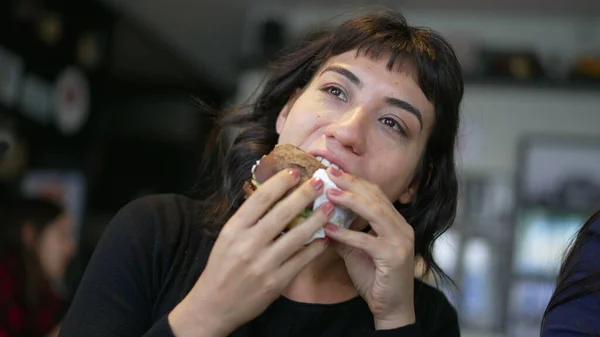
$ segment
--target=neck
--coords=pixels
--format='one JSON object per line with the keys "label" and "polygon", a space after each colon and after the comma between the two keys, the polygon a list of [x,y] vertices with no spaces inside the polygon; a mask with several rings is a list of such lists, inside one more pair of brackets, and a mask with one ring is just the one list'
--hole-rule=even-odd
{"label": "neck", "polygon": [[357,293],[349,276],[342,258],[338,255],[334,249],[330,248],[319,257],[314,260],[308,265],[297,275],[283,292],[282,295],[297,302],[330,304],[342,302],[355,297]]}

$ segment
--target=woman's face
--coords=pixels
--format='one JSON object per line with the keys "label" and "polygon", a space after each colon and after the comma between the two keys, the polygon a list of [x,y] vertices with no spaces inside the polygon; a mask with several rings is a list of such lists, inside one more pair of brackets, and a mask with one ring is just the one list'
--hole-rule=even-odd
{"label": "woman's face", "polygon": [[57,218],[43,229],[39,234],[38,247],[38,251],[40,258],[41,267],[45,275],[52,280],[59,280],[63,277],[76,249],[73,234],[73,220],[68,214],[64,213]]}
{"label": "woman's face", "polygon": [[410,202],[416,191],[411,186],[415,171],[426,145],[434,120],[434,107],[427,99],[413,77],[412,67],[404,67],[405,71],[387,70],[386,65],[388,60],[387,55],[377,60],[356,55],[356,51],[350,51],[331,58],[318,70],[310,83],[282,109],[276,124],[276,129],[279,135],[278,143],[288,143],[296,145],[314,156],[320,156],[337,165],[344,171],[378,185],[392,201]]}

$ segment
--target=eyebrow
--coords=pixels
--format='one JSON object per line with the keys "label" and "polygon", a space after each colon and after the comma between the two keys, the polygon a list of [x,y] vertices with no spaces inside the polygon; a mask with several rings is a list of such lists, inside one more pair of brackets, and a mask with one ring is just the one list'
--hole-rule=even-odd
{"label": "eyebrow", "polygon": [[[406,111],[414,115],[418,120],[420,125],[420,129],[423,130],[423,120],[421,112],[415,107],[411,104],[406,101],[391,97],[387,97],[386,101],[388,104]],[[343,67],[337,66],[329,66],[320,73],[321,76],[325,72],[329,71],[337,73],[347,78],[351,82],[360,88],[362,88],[363,84],[357,76],[349,70]]]}
{"label": "eyebrow", "polygon": [[345,77],[351,82],[360,88],[362,88],[363,84],[357,76],[353,73],[347,69],[339,66],[329,66],[323,70],[320,75],[328,71],[334,72],[339,74]]}
{"label": "eyebrow", "polygon": [[397,107],[406,111],[407,111],[415,116],[418,119],[420,126],[421,131],[423,128],[423,120],[421,112],[415,107],[411,104],[403,100],[398,99],[389,97],[386,97],[386,102],[390,105]]}

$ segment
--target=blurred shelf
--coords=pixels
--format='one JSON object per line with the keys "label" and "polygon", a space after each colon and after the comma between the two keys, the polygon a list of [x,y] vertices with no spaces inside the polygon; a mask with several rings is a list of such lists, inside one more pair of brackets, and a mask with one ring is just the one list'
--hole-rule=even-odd
{"label": "blurred shelf", "polygon": [[600,92],[600,81],[582,80],[559,80],[545,79],[523,80],[504,78],[483,77],[475,76],[465,75],[465,86],[484,86],[508,88],[532,89],[566,91],[581,92]]}

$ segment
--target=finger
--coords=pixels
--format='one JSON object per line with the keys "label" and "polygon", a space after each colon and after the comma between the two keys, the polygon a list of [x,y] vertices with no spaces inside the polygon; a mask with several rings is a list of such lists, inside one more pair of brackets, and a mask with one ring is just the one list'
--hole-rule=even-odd
{"label": "finger", "polygon": [[350,191],[361,195],[370,196],[374,196],[382,193],[372,184],[358,178],[352,175],[339,170],[332,166],[330,166],[327,170],[328,175],[338,188],[346,191]]}
{"label": "finger", "polygon": [[255,224],[272,206],[276,202],[290,189],[298,184],[300,177],[300,172],[296,169],[290,169],[286,170],[282,170],[262,184],[241,206],[231,219],[234,225],[244,227],[249,227]]}
{"label": "finger", "polygon": [[329,224],[325,226],[325,230],[328,238],[329,238],[337,243],[341,243],[353,248],[362,250],[372,257],[375,258],[380,258],[383,256],[380,241],[378,238],[370,234],[361,232],[354,231],[337,226]]}
{"label": "finger", "polygon": [[343,206],[349,209],[369,223],[374,231],[380,236],[385,237],[392,237],[405,234],[397,223],[403,219],[395,209],[391,203],[387,202],[383,205],[380,203],[375,203],[361,195],[353,192],[336,189],[331,189],[327,191],[327,196],[330,201],[337,205]]}
{"label": "finger", "polygon": [[328,239],[319,239],[314,241],[307,246],[303,248],[283,263],[277,271],[277,277],[281,279],[281,282],[287,284],[303,269],[312,261],[326,250],[328,246]]}
{"label": "finger", "polygon": [[327,194],[328,198],[336,204],[348,207],[365,220],[369,222],[378,235],[383,236],[411,235],[412,228],[395,208],[387,196],[381,190],[378,186],[362,180],[335,168],[331,165],[327,171],[329,176],[339,189],[330,189]]}
{"label": "finger", "polygon": [[273,259],[275,264],[279,265],[289,258],[307,244],[307,243],[316,232],[325,225],[333,213],[334,205],[329,202],[327,202],[322,205],[314,212],[304,222],[293,228],[274,242],[269,252],[270,258]]}
{"label": "finger", "polygon": [[322,180],[318,178],[311,178],[301,185],[288,196],[277,203],[261,220],[257,225],[252,228],[252,231],[259,232],[255,235],[260,235],[264,237],[266,241],[270,241],[282,232],[285,228],[294,218],[300,214],[323,192],[324,184]]}

